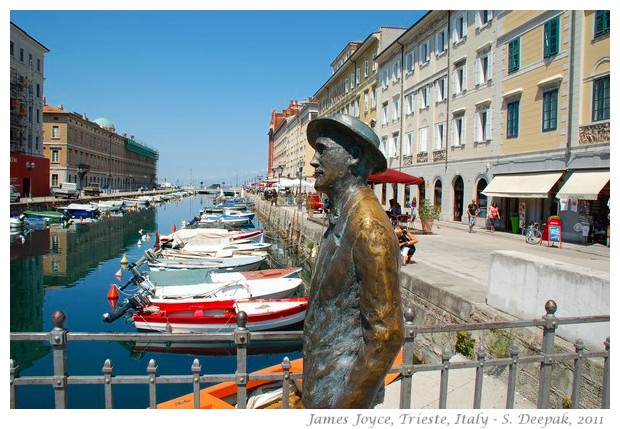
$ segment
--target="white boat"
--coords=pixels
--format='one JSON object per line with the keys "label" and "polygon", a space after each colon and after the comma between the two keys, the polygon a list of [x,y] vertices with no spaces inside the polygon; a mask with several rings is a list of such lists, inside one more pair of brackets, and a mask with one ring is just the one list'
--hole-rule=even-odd
{"label": "white boat", "polygon": [[180,269],[209,268],[216,272],[235,271],[257,270],[266,262],[266,255],[242,255],[234,254],[228,257],[217,257],[207,256],[200,258],[185,258],[157,257],[152,251],[148,250],[144,253],[147,257],[147,263],[151,270],[168,269]]}
{"label": "white boat", "polygon": [[109,211],[112,212],[116,212],[122,210],[124,206],[124,202],[121,200],[104,200],[96,202],[96,204],[101,212]]}
{"label": "white boat", "polygon": [[242,280],[254,280],[284,278],[301,278],[302,267],[287,267],[285,268],[274,268],[250,271],[234,272],[214,272],[209,269],[162,270],[154,271],[149,271],[139,274],[148,276],[154,286],[189,285],[212,282],[217,283],[227,283]]}
{"label": "white boat", "polygon": [[266,250],[271,247],[271,243],[252,241],[258,236],[253,234],[245,241],[240,235],[226,229],[212,228],[183,228],[169,235],[160,237],[160,245],[162,257],[179,258],[199,258],[206,256],[228,257],[234,254],[249,254]]}
{"label": "white boat", "polygon": [[301,278],[280,278],[255,280],[239,279],[228,282],[212,282],[189,285],[154,286],[147,274],[138,281],[138,285],[149,292],[149,301],[154,305],[159,305],[167,303],[197,303],[235,299],[249,299],[253,298],[268,299],[278,299],[292,297],[299,289],[302,284]]}

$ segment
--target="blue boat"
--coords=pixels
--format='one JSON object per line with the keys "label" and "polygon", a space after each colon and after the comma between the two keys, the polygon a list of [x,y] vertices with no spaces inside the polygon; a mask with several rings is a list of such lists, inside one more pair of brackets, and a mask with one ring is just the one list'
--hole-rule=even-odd
{"label": "blue boat", "polygon": [[58,211],[63,212],[67,211],[72,218],[93,219],[97,219],[100,215],[100,211],[97,205],[91,204],[86,204],[72,203],[67,206],[62,207],[58,207]]}

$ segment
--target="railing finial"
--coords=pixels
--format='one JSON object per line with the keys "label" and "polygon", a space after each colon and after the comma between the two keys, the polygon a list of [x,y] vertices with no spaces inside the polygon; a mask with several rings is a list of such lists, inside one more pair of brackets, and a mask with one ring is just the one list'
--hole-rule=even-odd
{"label": "railing finial", "polygon": [[66,320],[66,315],[63,311],[59,310],[57,310],[52,314],[51,318],[52,322],[57,329],[64,329],[64,324]]}
{"label": "railing finial", "polygon": [[545,305],[545,309],[547,313],[547,315],[554,315],[557,310],[557,305],[555,301],[553,300],[548,300]]}

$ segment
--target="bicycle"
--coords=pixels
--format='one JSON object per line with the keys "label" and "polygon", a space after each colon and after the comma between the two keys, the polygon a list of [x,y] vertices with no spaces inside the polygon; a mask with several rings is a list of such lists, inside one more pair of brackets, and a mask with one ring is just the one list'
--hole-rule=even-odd
{"label": "bicycle", "polygon": [[525,239],[526,243],[534,245],[541,243],[542,239],[542,228],[544,228],[544,224],[540,222],[530,222],[527,228],[523,232]]}

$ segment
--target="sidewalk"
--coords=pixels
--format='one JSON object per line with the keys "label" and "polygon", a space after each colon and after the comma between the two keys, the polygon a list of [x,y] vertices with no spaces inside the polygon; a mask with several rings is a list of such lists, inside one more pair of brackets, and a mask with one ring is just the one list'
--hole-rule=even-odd
{"label": "sidewalk", "polygon": [[[423,283],[437,289],[444,290],[474,304],[486,305],[491,252],[499,250],[508,250],[521,252],[538,257],[582,267],[584,271],[592,270],[610,276],[610,248],[601,244],[588,245],[568,243],[549,245],[544,241],[538,245],[528,245],[522,235],[497,231],[493,233],[483,227],[477,227],[469,234],[467,224],[454,222],[435,221],[431,234],[422,234],[419,219],[412,226],[419,241],[412,263],[401,268],[403,275],[408,276],[419,285]],[[458,369],[450,372],[447,408],[472,409],[475,378],[475,369]],[[412,409],[438,408],[439,398],[440,376],[438,371],[413,374]],[[490,375],[484,375],[482,408],[493,409],[506,409],[507,384],[503,379]],[[397,381],[386,388],[385,401],[376,408],[385,409],[399,408],[400,382]],[[304,211],[303,225],[308,228],[322,230],[323,215],[314,215],[311,220]],[[536,405],[517,393],[514,408],[535,409]],[[465,359],[457,354],[450,361]],[[281,207],[292,212],[297,208]],[[540,315],[546,311],[541,307]],[[561,302],[557,303],[561,311]]]}

